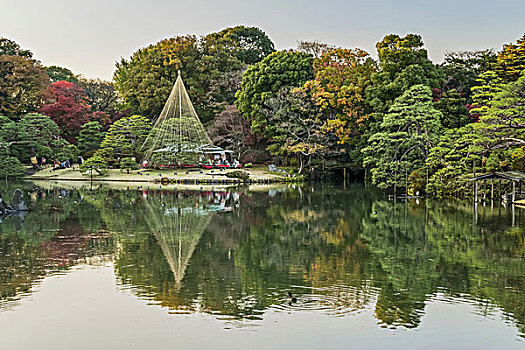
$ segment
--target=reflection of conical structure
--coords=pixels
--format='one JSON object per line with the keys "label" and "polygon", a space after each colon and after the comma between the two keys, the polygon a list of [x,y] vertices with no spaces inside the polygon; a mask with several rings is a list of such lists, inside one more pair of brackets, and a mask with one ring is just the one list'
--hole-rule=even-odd
{"label": "reflection of conical structure", "polygon": [[197,115],[182,81],[180,71],[177,79],[162,111],[150,133],[144,143],[142,149],[145,154],[145,159],[149,161],[150,165],[171,164],[178,162],[184,162],[193,157],[197,157],[202,153],[204,148],[211,145],[211,141]]}
{"label": "reflection of conical structure", "polygon": [[197,244],[214,214],[197,205],[193,199],[179,199],[175,197],[154,197],[146,199],[145,206],[147,209],[144,216],[148,225],[154,234],[167,260],[176,282],[178,286],[183,278],[187,267]]}

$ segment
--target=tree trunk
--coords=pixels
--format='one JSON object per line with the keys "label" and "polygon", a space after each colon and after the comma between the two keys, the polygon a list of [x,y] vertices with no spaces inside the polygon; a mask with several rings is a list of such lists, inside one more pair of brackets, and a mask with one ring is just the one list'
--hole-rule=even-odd
{"label": "tree trunk", "polygon": [[304,164],[303,156],[301,155],[299,155],[300,168],[299,168],[298,172],[299,176],[301,174],[303,170]]}

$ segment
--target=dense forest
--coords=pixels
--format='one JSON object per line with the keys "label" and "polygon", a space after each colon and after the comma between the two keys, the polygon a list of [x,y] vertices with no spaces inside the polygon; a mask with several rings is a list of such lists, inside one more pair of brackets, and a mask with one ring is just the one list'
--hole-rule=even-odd
{"label": "dense forest", "polygon": [[239,26],[202,36],[188,35],[165,39],[138,50],[130,57],[117,62],[112,82],[86,78],[63,67],[44,67],[31,53],[10,39],[0,39],[0,176],[22,175],[31,157],[40,156],[52,161],[81,156],[105,163],[120,157],[131,169],[134,165],[131,159],[140,160],[140,146],[155,119],[159,115],[180,69],[195,108],[215,144],[233,150],[243,162],[276,162],[291,167],[298,173],[322,172],[339,163],[366,169],[373,184],[383,189],[392,189],[394,185],[438,196],[461,196],[469,193],[471,175],[502,170],[525,170],[525,35],[497,51],[491,49],[446,53],[442,63],[430,61],[421,36],[416,34],[399,35],[389,34],[376,44],[377,60],[360,48],[341,48],[318,42],[299,42],[295,50],[276,51],[270,38],[259,28]]}

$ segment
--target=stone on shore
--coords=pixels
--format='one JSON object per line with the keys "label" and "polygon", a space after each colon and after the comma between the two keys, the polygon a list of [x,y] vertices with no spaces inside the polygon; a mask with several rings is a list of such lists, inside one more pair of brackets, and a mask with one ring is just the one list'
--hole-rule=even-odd
{"label": "stone on shore", "polygon": [[17,211],[28,211],[28,208],[24,200],[22,191],[19,189],[17,189],[14,194],[12,204],[12,208]]}

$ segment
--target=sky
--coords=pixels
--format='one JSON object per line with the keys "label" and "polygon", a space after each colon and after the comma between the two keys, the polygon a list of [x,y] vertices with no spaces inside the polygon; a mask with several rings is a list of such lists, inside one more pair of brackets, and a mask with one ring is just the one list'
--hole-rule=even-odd
{"label": "sky", "polygon": [[111,80],[116,62],[123,58],[129,58],[134,51],[165,38],[188,34],[203,35],[236,25],[255,26],[266,32],[278,50],[297,47],[297,40],[315,40],[342,47],[363,49],[376,57],[375,44],[389,33],[401,34],[416,33],[422,36],[431,59],[440,63],[446,51],[471,50],[490,48],[501,49],[504,44],[514,42],[525,33],[525,0],[361,0],[192,0],[0,0],[0,36],[15,40],[23,48],[31,50],[43,64],[63,66],[87,77]]}

